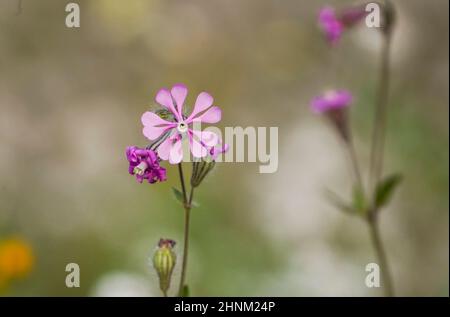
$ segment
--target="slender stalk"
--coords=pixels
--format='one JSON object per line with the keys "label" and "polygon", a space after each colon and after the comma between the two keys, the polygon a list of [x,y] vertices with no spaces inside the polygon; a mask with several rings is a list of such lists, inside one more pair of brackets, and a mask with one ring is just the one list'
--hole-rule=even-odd
{"label": "slender stalk", "polygon": [[380,235],[378,224],[376,217],[368,218],[368,223],[370,230],[371,239],[375,250],[377,255],[378,261],[381,268],[381,271],[383,283],[383,287],[385,296],[392,297],[394,296],[394,292],[391,274],[388,263],[386,253],[383,246]]}
{"label": "slender stalk", "polygon": [[384,33],[384,38],[382,51],[379,84],[376,100],[375,120],[373,129],[370,162],[370,191],[373,193],[380,178],[382,173],[385,136],[387,113],[388,98],[390,78],[390,58],[391,36],[391,32]]}
{"label": "slender stalk", "polygon": [[351,162],[353,169],[356,181],[361,190],[364,192],[364,188],[363,181],[358,162],[355,149],[352,138],[350,136],[347,142],[347,146],[350,157]]}
{"label": "slender stalk", "polygon": [[22,12],[22,0],[18,0],[17,3],[17,7],[16,14],[17,16],[21,14]]}
{"label": "slender stalk", "polygon": [[192,186],[190,190],[189,198],[188,198],[183,174],[182,163],[178,163],[180,179],[183,194],[185,215],[184,230],[184,237],[183,256],[181,274],[178,295],[182,296],[185,283],[188,257],[189,245],[189,239],[190,217],[191,206],[193,198],[194,190]]}
{"label": "slender stalk", "polygon": [[[369,224],[372,243],[377,255],[382,274],[385,296],[394,296],[394,288],[385,250],[382,243],[378,226],[378,209],[375,202],[376,196],[376,188],[382,176],[386,127],[389,91],[390,79],[390,55],[392,36],[392,25],[388,25],[383,35],[383,45],[381,53],[381,61],[379,83],[376,99],[376,106],[371,146],[369,180],[369,188],[371,196],[371,207],[369,211],[367,220]],[[391,6],[391,2],[387,2],[387,6]]]}
{"label": "slender stalk", "polygon": [[179,174],[181,186],[182,187],[183,199],[184,204],[186,204],[187,200],[187,193],[184,178],[182,165],[181,161],[178,165]]}

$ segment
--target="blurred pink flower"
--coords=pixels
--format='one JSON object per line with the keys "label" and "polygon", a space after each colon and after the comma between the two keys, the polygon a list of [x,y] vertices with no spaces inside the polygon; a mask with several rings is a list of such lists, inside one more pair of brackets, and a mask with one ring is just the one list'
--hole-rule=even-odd
{"label": "blurred pink flower", "polygon": [[353,98],[351,93],[345,90],[333,90],[326,92],[322,95],[315,97],[311,102],[311,107],[313,112],[319,113],[323,113],[326,115],[336,128],[338,132],[344,140],[349,141],[349,133],[348,118],[346,109],[352,102]]}
{"label": "blurred pink flower", "polygon": [[318,20],[319,20],[319,24],[324,32],[326,37],[330,44],[334,45],[338,42],[342,34],[344,26],[342,22],[338,19],[333,8],[329,7],[325,7],[320,10]]}
{"label": "blurred pink flower", "polygon": [[350,28],[354,26],[366,17],[367,13],[364,6],[358,6],[348,7],[343,9],[338,15],[332,7],[326,6],[320,10],[318,20],[321,28],[325,34],[328,41],[331,45],[337,44],[342,36],[344,30]]}
{"label": "blurred pink flower", "polygon": [[313,112],[317,113],[321,113],[326,112],[330,110],[334,110],[344,108],[348,106],[352,103],[353,98],[352,94],[348,91],[344,90],[330,90],[319,96],[314,97],[311,102],[311,108]]}
{"label": "blurred pink flower", "polygon": [[174,121],[168,121],[163,119],[153,112],[145,112],[142,116],[141,120],[144,126],[143,131],[144,136],[151,140],[155,140],[165,135],[167,136],[164,140],[158,147],[157,151],[159,156],[163,160],[168,160],[172,164],[176,164],[181,162],[183,158],[182,140],[187,137],[189,142],[191,154],[198,159],[207,156],[209,149],[217,144],[219,139],[214,132],[194,130],[192,126],[195,123],[218,123],[221,119],[221,109],[213,105],[213,97],[205,92],[200,93],[197,98],[192,113],[188,116],[184,115],[183,106],[189,89],[181,83],[173,86],[171,90],[164,88],[159,91],[156,96],[156,102],[171,112]]}

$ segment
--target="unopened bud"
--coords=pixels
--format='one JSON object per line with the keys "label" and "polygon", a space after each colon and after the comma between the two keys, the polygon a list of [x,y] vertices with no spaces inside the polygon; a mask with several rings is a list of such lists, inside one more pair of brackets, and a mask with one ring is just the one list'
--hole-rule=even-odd
{"label": "unopened bud", "polygon": [[176,263],[176,254],[173,252],[173,248],[176,244],[174,240],[166,239],[160,239],[158,244],[158,248],[155,252],[153,258],[153,265],[158,275],[160,284],[160,288],[164,295],[167,296],[167,292],[170,286],[171,276]]}
{"label": "unopened bud", "polygon": [[207,161],[194,162],[193,167],[193,169],[191,177],[191,186],[195,188],[199,186],[203,180],[214,167],[215,165],[215,161],[210,159]]}

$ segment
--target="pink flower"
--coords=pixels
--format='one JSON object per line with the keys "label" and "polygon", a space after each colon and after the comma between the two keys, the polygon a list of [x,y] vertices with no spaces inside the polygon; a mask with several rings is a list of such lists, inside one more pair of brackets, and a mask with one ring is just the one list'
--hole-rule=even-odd
{"label": "pink flower", "polygon": [[154,183],[158,181],[166,181],[166,169],[160,166],[158,158],[156,154],[153,150],[146,149],[142,149],[135,146],[129,146],[126,150],[126,155],[129,162],[129,173],[132,175],[136,175],[136,179],[141,183],[145,178],[150,183]]}
{"label": "pink flower", "polygon": [[338,42],[342,34],[344,27],[343,23],[338,19],[333,8],[329,7],[325,7],[320,10],[319,15],[319,24],[324,32],[328,41],[333,45]]}
{"label": "pink flower", "polygon": [[331,121],[336,128],[338,132],[344,140],[349,141],[349,133],[348,118],[346,109],[352,102],[353,97],[351,93],[345,90],[332,90],[327,92],[320,96],[315,97],[311,102],[311,107],[314,112],[319,113],[324,113]]}
{"label": "pink flower", "polygon": [[364,6],[357,6],[345,8],[338,15],[333,8],[327,6],[321,9],[319,13],[319,24],[325,34],[326,37],[330,44],[333,45],[337,44],[342,36],[344,30],[350,28],[354,26],[367,16],[367,13]]}
{"label": "pink flower", "polygon": [[320,113],[326,112],[330,110],[334,110],[344,108],[350,105],[353,99],[352,95],[349,91],[343,90],[330,90],[321,95],[314,98],[311,102],[311,108],[313,112]]}
{"label": "pink flower", "polygon": [[182,84],[178,84],[173,86],[171,90],[164,88],[159,91],[156,96],[156,102],[167,109],[173,116],[173,121],[168,121],[163,119],[153,112],[145,112],[142,116],[141,120],[144,126],[143,131],[144,136],[151,140],[160,140],[164,139],[159,145],[157,149],[157,153],[162,160],[168,160],[172,164],[176,164],[181,162],[183,158],[183,153],[182,142],[184,138],[188,139],[191,153],[196,158],[202,158],[208,155],[208,150],[219,142],[219,138],[215,133],[207,131],[200,131],[193,128],[194,123],[218,123],[221,119],[221,109],[213,105],[213,97],[205,92],[200,93],[197,98],[192,112],[189,116],[185,115],[183,107],[188,91],[186,87]]}
{"label": "pink flower", "polygon": [[217,145],[210,148],[209,153],[211,157],[212,160],[215,161],[219,155],[220,155],[227,152],[229,149],[229,145],[221,142],[220,140],[219,143]]}

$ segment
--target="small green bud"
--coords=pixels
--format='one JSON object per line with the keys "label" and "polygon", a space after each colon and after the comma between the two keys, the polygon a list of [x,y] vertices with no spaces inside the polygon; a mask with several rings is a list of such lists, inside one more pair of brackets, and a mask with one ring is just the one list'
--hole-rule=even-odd
{"label": "small green bud", "polygon": [[160,284],[160,288],[164,295],[167,296],[167,292],[170,286],[171,276],[176,263],[176,255],[173,251],[173,247],[175,246],[176,242],[172,240],[168,239],[160,239],[158,244],[158,248],[155,252],[153,258],[153,265],[158,275]]}
{"label": "small green bud", "polygon": [[215,161],[207,161],[201,160],[203,161],[195,162],[194,161],[193,166],[191,178],[191,186],[195,188],[199,186],[203,180],[214,167],[215,165]]}

